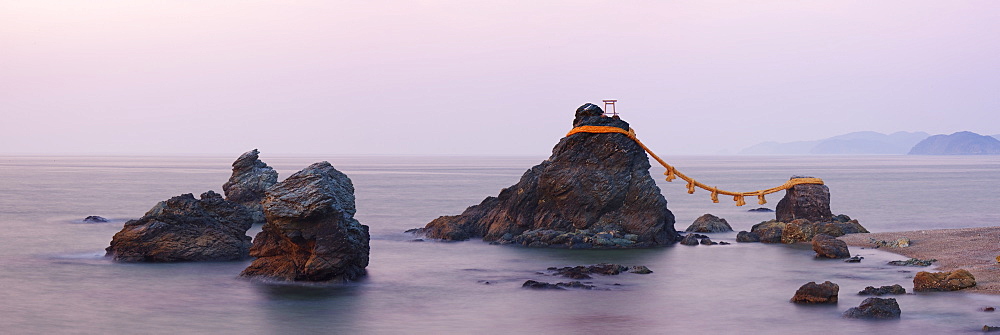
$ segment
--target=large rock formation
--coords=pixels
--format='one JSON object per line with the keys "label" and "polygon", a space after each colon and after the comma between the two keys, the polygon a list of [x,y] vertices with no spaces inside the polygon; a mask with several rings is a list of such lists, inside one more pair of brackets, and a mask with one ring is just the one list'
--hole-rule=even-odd
{"label": "large rock formation", "polygon": [[689,227],[684,230],[687,232],[706,233],[729,232],[734,231],[725,219],[709,214],[704,214],[695,220]]}
{"label": "large rock formation", "polygon": [[289,281],[341,281],[352,280],[365,275],[369,257],[369,238],[368,227],[359,223],[354,217],[356,210],[353,184],[350,179],[327,162],[314,163],[267,190],[263,205],[267,222],[254,240],[250,255],[258,258],[240,274],[246,277],[258,277]]}
{"label": "large rock formation", "polygon": [[[826,185],[816,184],[800,184],[794,186],[787,190],[784,196],[776,206],[776,220],[782,222],[791,222],[797,219],[803,219],[815,222],[825,222],[832,221],[833,217],[830,207],[830,193],[829,189]],[[794,176],[791,178],[804,178],[802,177]]]}
{"label": "large rock formation", "polygon": [[245,234],[252,224],[250,212],[242,205],[224,200],[220,194],[211,191],[202,194],[200,201],[191,194],[184,194],[159,203],[151,209],[140,219],[127,221],[122,230],[115,234],[105,255],[117,261],[132,262],[221,261],[236,260],[247,258],[252,239]]}
{"label": "large rock formation", "polygon": [[[560,140],[549,159],[527,170],[518,183],[502,190],[497,197],[488,197],[479,204],[468,208],[460,215],[438,217],[421,230],[428,237],[449,240],[463,240],[475,237],[506,244],[511,243],[537,247],[602,248],[631,248],[650,247],[671,244],[678,238],[675,230],[673,214],[667,209],[667,202],[649,174],[649,158],[641,147],[626,135],[618,133],[577,133]],[[614,117],[605,117],[600,107],[587,103],[577,110],[573,126],[609,126],[629,130],[629,124]]]}
{"label": "large rock formation", "polygon": [[242,204],[250,209],[255,223],[263,224],[265,220],[261,203],[264,197],[266,189],[277,183],[278,173],[259,159],[259,153],[257,148],[244,153],[232,164],[233,170],[231,177],[222,187],[227,200]]}
{"label": "large rock formation", "polygon": [[950,135],[935,135],[927,138],[913,146],[909,153],[911,155],[1000,155],[1000,141],[995,138],[974,133],[972,132],[965,131],[954,133]]}

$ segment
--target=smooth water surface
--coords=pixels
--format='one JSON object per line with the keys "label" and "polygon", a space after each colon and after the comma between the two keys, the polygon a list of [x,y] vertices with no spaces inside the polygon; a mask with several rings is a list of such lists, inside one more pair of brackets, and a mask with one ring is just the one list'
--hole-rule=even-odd
{"label": "smooth water surface", "polygon": [[[6,333],[239,333],[262,334],[333,333],[446,333],[653,334],[676,333],[944,333],[979,332],[983,324],[1000,325],[1000,315],[978,311],[983,306],[1000,306],[1000,297],[958,292],[896,296],[903,311],[901,320],[879,322],[843,319],[839,315],[865,298],[853,294],[867,286],[901,284],[910,290],[913,273],[922,269],[885,266],[885,262],[901,257],[869,248],[851,250],[867,258],[860,264],[815,260],[809,246],[741,244],[614,251],[535,249],[490,245],[480,241],[454,242],[416,241],[402,230],[422,226],[439,215],[453,215],[512,184],[544,157],[270,157],[261,158],[285,177],[315,161],[327,160],[351,177],[357,189],[358,219],[372,229],[370,274],[362,281],[345,285],[280,285],[252,282],[236,277],[249,262],[158,264],[116,264],[102,257],[103,251],[125,220],[139,217],[157,202],[183,193],[220,192],[235,157],[0,157],[0,328]],[[848,214],[873,232],[1000,225],[1000,209],[989,191],[1000,188],[1000,157],[826,156],[726,157],[666,157],[681,171],[705,183],[725,189],[744,191],[773,187],[795,174],[822,177],[831,188],[833,212]],[[675,228],[682,230],[701,214],[712,213],[727,219],[736,231],[773,217],[773,213],[752,213],[756,199],[739,208],[728,198],[714,205],[704,190],[688,196],[682,183],[662,182],[660,167],[651,169],[678,220]],[[596,277],[591,281],[599,290],[536,291],[520,288],[524,280],[569,281],[546,274],[547,267],[593,264],[603,262],[648,266],[654,273]],[[800,306],[787,302],[797,288],[806,282],[827,280],[841,285],[840,303],[834,306]],[[112,218],[110,223],[84,224],[79,221],[90,214]],[[734,242],[736,233],[712,234],[713,240]],[[774,194],[765,207],[773,208],[782,194]]]}

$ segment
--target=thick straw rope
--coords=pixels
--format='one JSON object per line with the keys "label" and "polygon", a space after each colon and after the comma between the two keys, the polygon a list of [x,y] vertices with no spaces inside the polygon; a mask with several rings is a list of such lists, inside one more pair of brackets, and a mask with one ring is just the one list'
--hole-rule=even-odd
{"label": "thick straw rope", "polygon": [[665,175],[668,182],[672,181],[677,178],[679,178],[687,182],[687,192],[692,195],[695,191],[695,187],[701,188],[710,192],[713,203],[719,203],[718,196],[719,194],[732,196],[737,206],[742,206],[746,204],[744,198],[750,196],[756,196],[760,205],[766,204],[765,195],[788,189],[796,185],[803,184],[825,184],[820,178],[797,178],[791,179],[782,185],[768,189],[749,192],[734,192],[722,190],[715,187],[711,187],[695,180],[685,175],[664,161],[641,142],[637,138],[633,129],[625,130],[621,128],[609,126],[581,126],[572,129],[566,136],[570,136],[579,133],[619,133],[627,136],[634,141],[666,169]]}

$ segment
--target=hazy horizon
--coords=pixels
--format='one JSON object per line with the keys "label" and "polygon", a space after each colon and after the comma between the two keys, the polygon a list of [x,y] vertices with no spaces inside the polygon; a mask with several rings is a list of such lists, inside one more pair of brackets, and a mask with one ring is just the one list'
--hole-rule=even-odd
{"label": "hazy horizon", "polygon": [[815,140],[857,131],[923,131],[932,135],[968,131],[986,135],[1000,134],[1000,1],[852,1],[818,2],[774,1],[751,3],[736,1],[665,2],[561,1],[549,2],[373,1],[369,2],[175,1],[80,2],[0,0],[0,154],[237,154],[256,147],[266,155],[324,154],[546,155],[571,126],[573,111],[582,103],[618,98],[618,110],[646,144],[663,156],[734,152],[758,143]]}

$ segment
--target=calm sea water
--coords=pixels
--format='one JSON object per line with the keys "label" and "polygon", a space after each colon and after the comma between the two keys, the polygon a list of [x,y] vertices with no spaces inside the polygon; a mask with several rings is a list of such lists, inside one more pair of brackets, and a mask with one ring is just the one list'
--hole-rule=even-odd
{"label": "calm sea water", "polygon": [[[440,215],[453,215],[516,182],[523,172],[544,157],[267,157],[262,158],[285,177],[313,162],[326,159],[351,177],[357,189],[358,219],[372,229],[370,276],[358,283],[334,286],[256,284],[236,277],[249,262],[166,264],[117,264],[103,258],[103,250],[126,219],[137,218],[157,202],[182,193],[220,192],[234,157],[0,157],[0,331],[15,334],[66,333],[239,333],[243,334],[352,333],[397,334],[432,333],[664,334],[669,333],[975,333],[985,324],[1000,325],[1000,313],[978,312],[979,307],[1000,305],[1000,296],[948,293],[897,296],[903,312],[900,320],[879,322],[841,319],[841,313],[864,299],[853,294],[867,286],[901,284],[909,289],[916,269],[884,266],[884,262],[902,257],[875,250],[851,250],[867,258],[860,264],[814,260],[808,246],[742,244],[619,251],[554,250],[496,246],[480,242],[416,242],[402,230],[421,226]],[[848,214],[872,231],[887,231],[1000,225],[1000,210],[994,190],[1000,189],[1000,157],[823,156],[819,157],[730,157],[668,157],[684,173],[711,185],[734,190],[753,190],[778,185],[794,174],[822,177],[831,188],[833,212]],[[686,195],[683,184],[660,181],[680,231],[704,212],[722,216],[738,231],[773,217],[773,213],[748,213],[757,203],[738,209],[727,199],[713,205],[707,192]],[[524,280],[569,281],[544,274],[547,267],[592,264],[602,262],[649,266],[655,273],[597,277],[590,281],[602,290],[535,291],[520,288]],[[840,303],[834,306],[799,306],[788,302],[796,289],[807,281],[833,281],[841,286]],[[79,223],[87,215],[101,215],[114,221],[100,224]],[[734,241],[735,233],[713,234],[713,240]],[[766,206],[772,208],[781,196],[775,194]],[[663,169],[654,166],[652,173],[658,178]]]}

